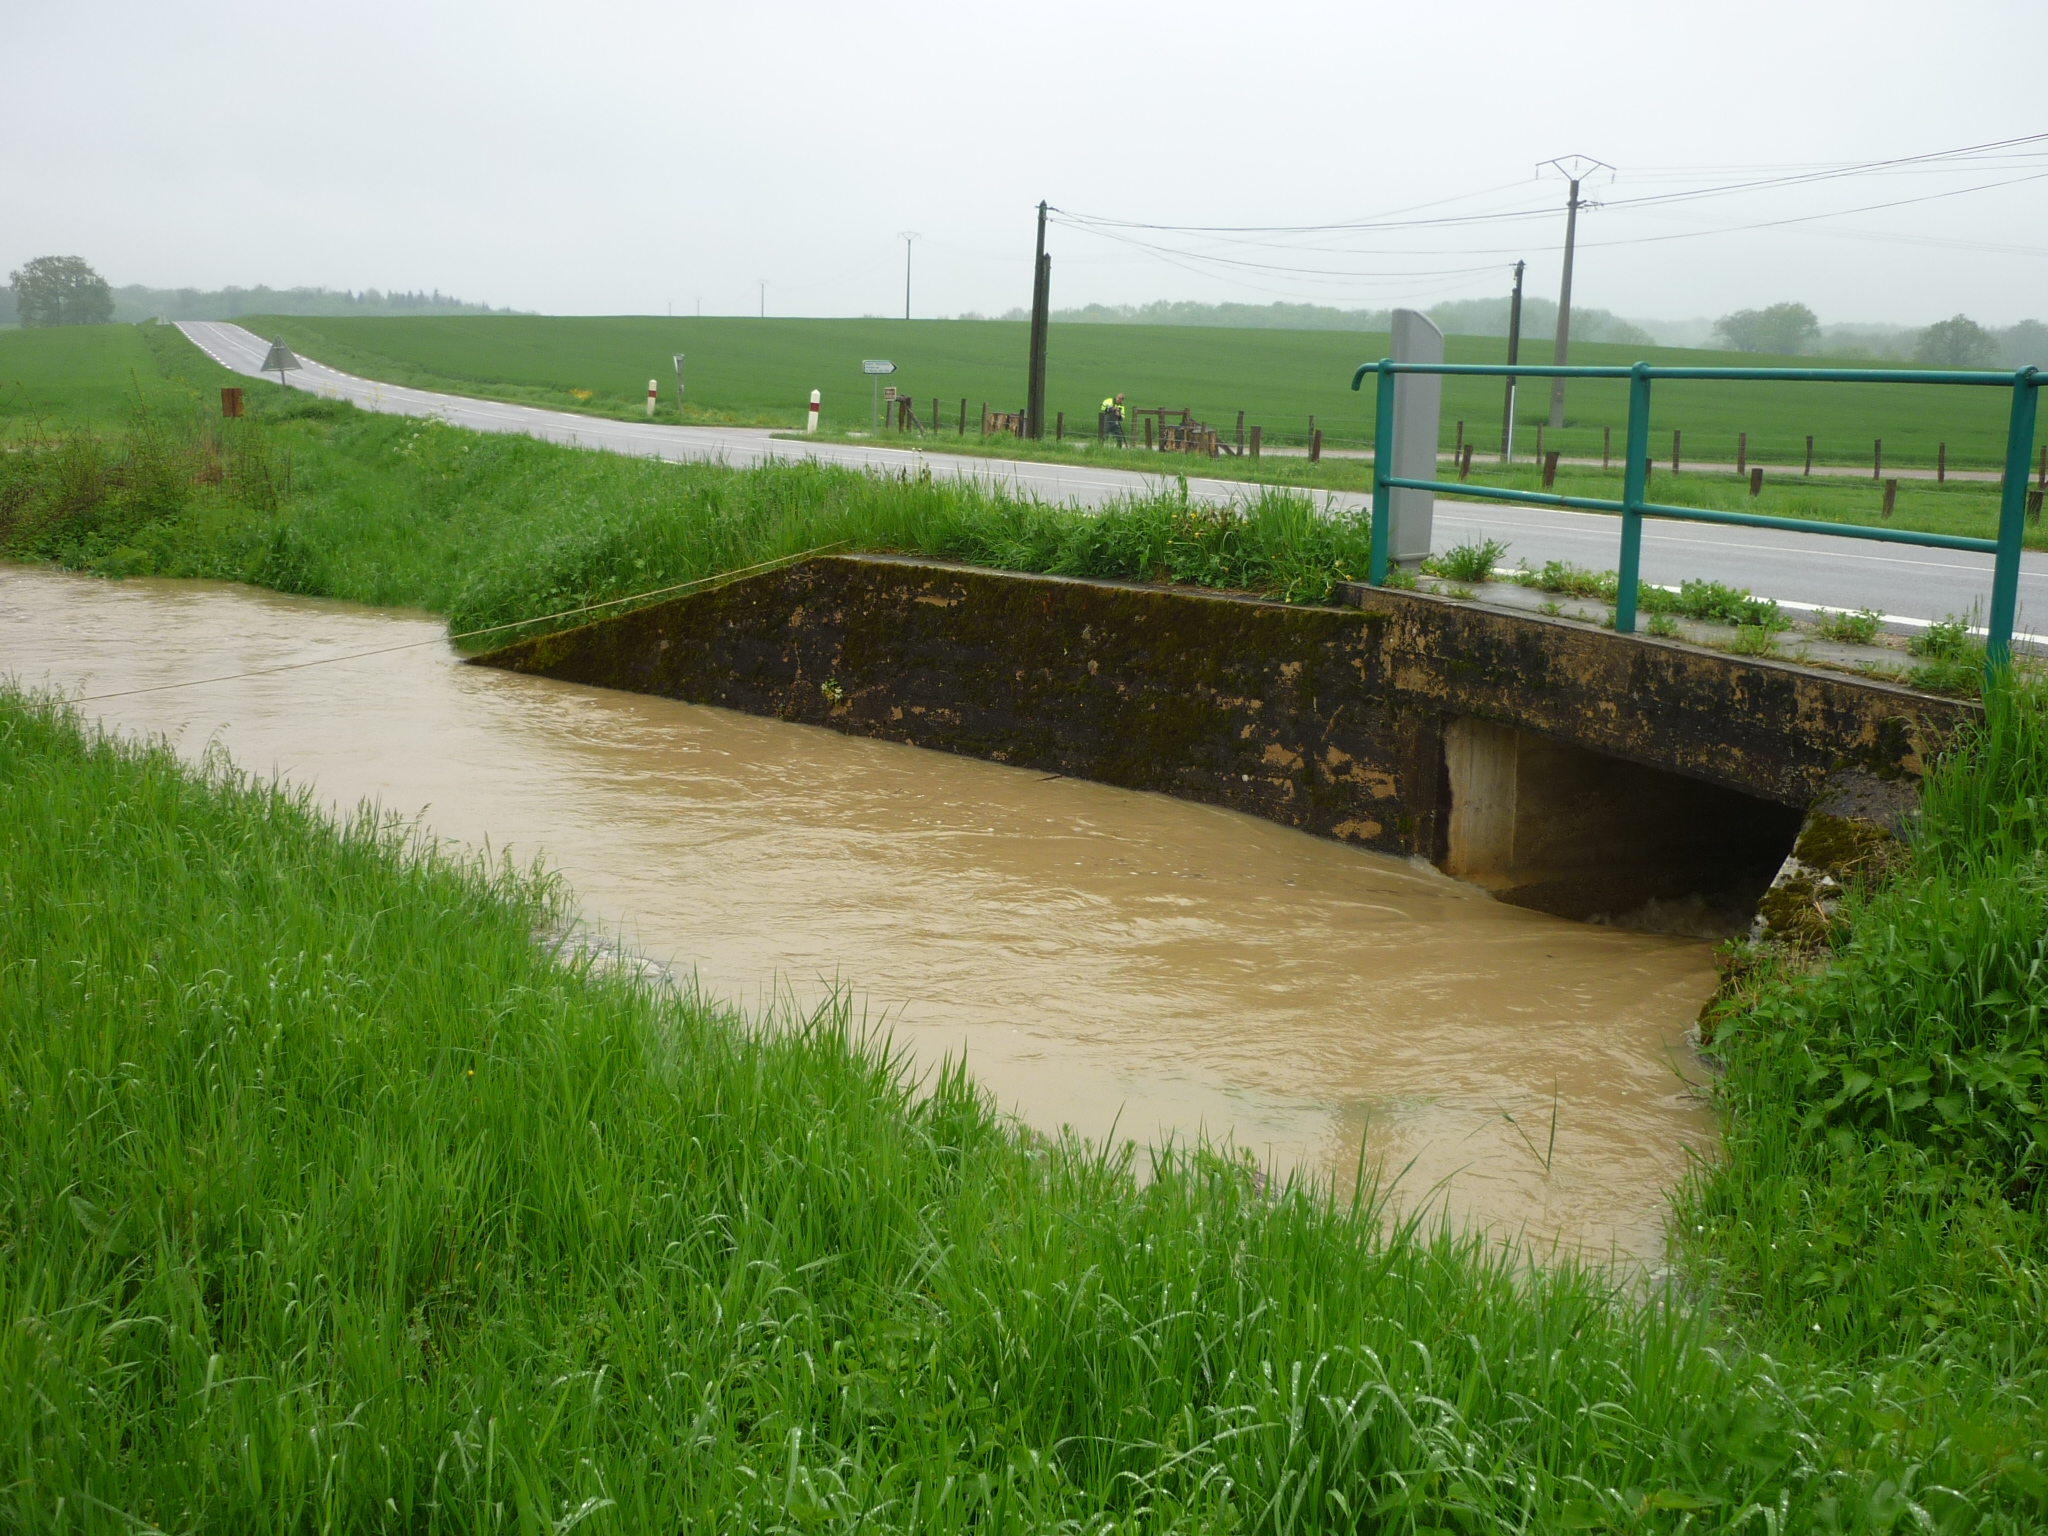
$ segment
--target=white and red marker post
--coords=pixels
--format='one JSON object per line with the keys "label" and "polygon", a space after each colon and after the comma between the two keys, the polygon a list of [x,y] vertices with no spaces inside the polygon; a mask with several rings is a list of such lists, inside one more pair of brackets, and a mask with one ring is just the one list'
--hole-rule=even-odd
{"label": "white and red marker post", "polygon": [[817,431],[820,422],[821,392],[815,389],[810,394],[809,407],[806,428],[806,433],[813,433]]}
{"label": "white and red marker post", "polygon": [[658,394],[658,385],[656,379],[650,378],[647,389],[647,414],[650,419],[655,416]]}

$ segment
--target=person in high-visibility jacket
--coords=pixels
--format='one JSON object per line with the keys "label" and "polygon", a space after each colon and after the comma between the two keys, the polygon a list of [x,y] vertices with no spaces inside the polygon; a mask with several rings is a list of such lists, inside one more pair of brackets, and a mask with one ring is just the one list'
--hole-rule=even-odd
{"label": "person in high-visibility jacket", "polygon": [[1102,402],[1101,410],[1105,429],[1120,447],[1127,447],[1124,425],[1125,414],[1123,393],[1117,393]]}

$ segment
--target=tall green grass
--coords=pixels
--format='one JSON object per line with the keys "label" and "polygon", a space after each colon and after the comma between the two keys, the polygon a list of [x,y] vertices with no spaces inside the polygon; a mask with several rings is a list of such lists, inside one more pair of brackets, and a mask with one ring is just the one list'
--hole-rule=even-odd
{"label": "tall green grass", "polygon": [[1904,1510],[1963,1508],[1904,1474],[1967,1489],[1984,1458],[1897,1418],[1906,1408],[1852,1378],[1796,1377],[1717,1342],[1704,1318],[1561,1259],[1536,1269],[1480,1240],[1386,1224],[1373,1193],[1268,1186],[1243,1162],[1199,1149],[1157,1153],[1140,1182],[1128,1158],[1019,1132],[953,1067],[917,1087],[844,1012],[751,1024],[715,1004],[561,958],[544,941],[564,909],[546,881],[441,852],[369,813],[331,825],[298,793],[89,734],[52,702],[0,693],[0,1011],[8,1113],[0,1122],[0,1518],[12,1530],[1120,1529],[1183,1530],[1893,1529]]}
{"label": "tall green grass", "polygon": [[0,554],[125,575],[203,576],[247,581],[275,589],[446,612],[457,632],[497,626],[825,548],[915,553],[1021,570],[1186,583],[1314,602],[1367,569],[1369,518],[1319,515],[1306,494],[1254,489],[1232,508],[1205,507],[1171,486],[1085,515],[972,482],[878,476],[804,463],[735,470],[713,463],[668,464],[447,427],[431,420],[379,416],[302,394],[251,385],[249,418],[226,423],[195,406],[137,404],[126,433],[34,436],[0,459]]}
{"label": "tall green grass", "polygon": [[2048,1028],[2048,691],[2012,681],[1987,690],[1984,727],[1929,775],[1922,819],[1903,865],[1852,891],[1824,964],[1812,970],[1764,966],[1718,1031],[1713,1050],[1725,1064],[1725,1157],[1683,1191],[1678,1228],[1699,1270],[1776,1348],[1814,1349],[1892,1371],[1906,1363],[1947,1384],[1953,1433],[1997,1450],[2012,1488],[2048,1495],[2048,1334],[2041,1325],[2048,1299]]}

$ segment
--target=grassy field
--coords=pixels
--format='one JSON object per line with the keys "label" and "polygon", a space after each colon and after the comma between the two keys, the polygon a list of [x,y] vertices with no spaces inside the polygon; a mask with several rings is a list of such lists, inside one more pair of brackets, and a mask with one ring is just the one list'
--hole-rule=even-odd
{"label": "grassy field", "polygon": [[46,436],[0,458],[0,554],[120,575],[151,574],[240,580],[287,591],[448,613],[457,631],[499,625],[828,547],[922,553],[1015,569],[1176,580],[1315,601],[1366,566],[1367,520],[1314,517],[1306,497],[1277,491],[1224,514],[1190,505],[1171,487],[1089,515],[1043,506],[961,481],[892,480],[808,464],[746,470],[629,458],[368,412],[260,381],[246,381],[247,417],[223,422],[209,391],[222,373],[171,328],[114,328],[134,349],[103,364],[99,419],[115,416],[131,388],[120,375],[149,369],[142,398],[119,433]]}
{"label": "grassy field", "polygon": [[0,330],[0,439],[43,431],[118,430],[126,428],[138,405],[188,407],[202,390],[243,382],[188,345],[175,370],[164,367],[161,352],[149,346],[145,328],[127,325]]}
{"label": "grassy field", "polygon": [[[994,409],[1022,409],[1028,327],[997,321],[769,320],[489,316],[367,319],[251,318],[244,323],[342,369],[377,379],[618,415],[643,415],[646,380],[659,379],[667,418],[674,419],[672,354],[688,354],[689,399],[700,418],[800,427],[810,389],[822,390],[824,424],[839,430],[866,430],[871,390],[859,367],[865,357],[896,361],[895,383],[955,428],[963,396],[973,432],[984,400]],[[1372,390],[1350,391],[1352,369],[1386,353],[1384,335],[1145,326],[1056,326],[1049,344],[1047,410],[1092,439],[1099,400],[1121,390],[1132,406],[1184,408],[1232,433],[1240,410],[1275,443],[1304,442],[1311,414],[1330,446],[1365,443],[1371,436]],[[1748,432],[1755,462],[1802,464],[1807,433],[1821,462],[1869,463],[1873,440],[1883,438],[1888,463],[1931,465],[1943,440],[1952,466],[2000,467],[2009,401],[1993,390],[1928,387],[1666,383],[1653,394],[1653,445],[1667,457],[1673,428],[1682,429],[1690,459],[1734,461],[1737,433]],[[1546,447],[1598,457],[1603,426],[1620,436],[1627,417],[1625,383],[1574,382],[1564,432],[1546,434]],[[1444,446],[1449,447],[1462,418],[1473,442],[1498,446],[1504,392],[1499,380],[1450,380],[1445,383]],[[1575,362],[1730,364],[1732,354],[1586,345],[1574,351]],[[1519,393],[1517,446],[1527,452],[1549,405],[1543,381],[1529,381]],[[1449,361],[1498,362],[1505,356],[1502,341],[1454,336],[1446,344]],[[1525,360],[1542,361],[1548,348],[1532,341]],[[1754,358],[1761,364],[1813,360]]]}

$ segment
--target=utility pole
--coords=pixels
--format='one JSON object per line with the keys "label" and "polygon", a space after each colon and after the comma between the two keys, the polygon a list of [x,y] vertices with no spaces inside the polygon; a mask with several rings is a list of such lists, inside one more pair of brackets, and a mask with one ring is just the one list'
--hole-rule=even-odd
{"label": "utility pole", "polygon": [[918,236],[917,232],[901,232],[900,237],[906,241],[905,304],[904,318],[908,321],[911,317],[911,244]]}
{"label": "utility pole", "polygon": [[[1544,163],[1545,167],[1554,168],[1569,181],[1567,228],[1558,316],[1554,362],[1559,367],[1568,363],[1571,292],[1575,243],[1576,217],[1581,205],[1580,190],[1582,182],[1598,170],[1605,170],[1612,176],[1613,168],[1589,157],[1575,155]],[[1549,426],[1555,431],[1564,425],[1565,378],[1557,377],[1552,382]]]}
{"label": "utility pole", "polygon": [[1038,207],[1037,234],[1027,387],[1026,436],[1034,440],[1042,438],[1044,407],[1047,331],[1049,320],[1049,257],[1044,248],[1048,206],[1042,200]]}
{"label": "utility pole", "polygon": [[765,279],[756,279],[760,290],[760,317],[765,319]]}
{"label": "utility pole", "polygon": [[[1515,268],[1508,331],[1507,362],[1510,368],[1518,362],[1525,262],[1517,261]],[[1511,374],[1506,378],[1502,451],[1502,463],[1511,465],[1517,384],[1515,376]]]}

